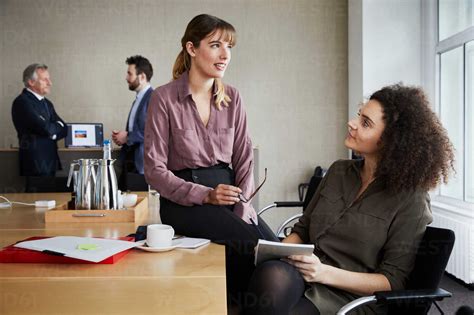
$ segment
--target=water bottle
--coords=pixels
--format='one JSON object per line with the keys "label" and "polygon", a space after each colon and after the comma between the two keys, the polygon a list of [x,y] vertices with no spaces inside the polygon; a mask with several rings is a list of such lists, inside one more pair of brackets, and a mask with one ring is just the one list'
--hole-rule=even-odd
{"label": "water bottle", "polygon": [[110,160],[108,159],[112,159],[111,154],[111,144],[109,139],[105,139],[103,143],[103,159]]}
{"label": "water bottle", "polygon": [[115,161],[111,156],[111,145],[110,140],[106,139],[103,146],[103,159],[97,160],[97,176],[95,184],[94,197],[94,207],[97,209],[119,209],[118,190],[117,180],[113,164]]}

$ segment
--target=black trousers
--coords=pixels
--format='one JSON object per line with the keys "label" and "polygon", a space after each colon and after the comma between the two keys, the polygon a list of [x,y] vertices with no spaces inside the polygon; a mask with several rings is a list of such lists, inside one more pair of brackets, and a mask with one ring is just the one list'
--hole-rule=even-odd
{"label": "black trousers", "polygon": [[[192,237],[206,238],[212,241],[226,246],[226,264],[228,299],[230,303],[238,304],[242,298],[254,269],[254,248],[260,238],[259,233],[255,227],[246,223],[232,211],[234,207],[212,205],[208,204],[189,207],[177,204],[160,196],[160,214],[163,223],[173,226],[176,233]],[[221,164],[213,167],[192,170],[188,169],[176,172],[175,175],[185,180],[195,182],[214,189],[220,183],[234,185],[234,173],[227,165]],[[278,240],[266,223],[260,219],[258,227],[267,240]]]}

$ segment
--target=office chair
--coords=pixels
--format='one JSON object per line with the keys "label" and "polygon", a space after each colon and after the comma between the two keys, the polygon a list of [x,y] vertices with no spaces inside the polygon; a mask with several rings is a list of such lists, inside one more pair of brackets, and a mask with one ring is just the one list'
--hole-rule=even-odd
{"label": "office chair", "polygon": [[444,314],[436,302],[452,296],[450,292],[444,290],[439,287],[440,280],[443,275],[455,241],[455,236],[453,230],[431,227],[427,227],[426,231],[420,243],[416,256],[414,268],[410,274],[406,290],[376,292],[371,296],[362,297],[347,304],[338,311],[337,315],[342,315],[346,314],[360,306],[373,303],[387,305],[388,307],[388,314],[393,314],[416,315],[427,314],[432,304],[434,304],[441,314]]}
{"label": "office chair", "polygon": [[303,183],[298,186],[299,201],[277,201],[261,209],[258,213],[259,216],[270,209],[274,208],[283,207],[302,207],[303,212],[292,216],[284,221],[278,228],[276,234],[277,236],[282,238],[288,236],[291,230],[291,227],[287,227],[291,222],[301,217],[307,206],[311,200],[317,189],[325,173],[325,171],[319,166],[317,166],[314,171],[313,175],[310,179],[309,183]]}
{"label": "office chair", "polygon": [[135,173],[128,172],[124,175],[126,176],[125,182],[126,180],[126,190],[133,191],[148,191],[148,185],[145,180],[144,175],[139,174]]}
{"label": "office chair", "polygon": [[25,193],[35,193],[40,192],[38,193],[49,192],[73,192],[73,186],[67,187],[67,177],[43,176],[26,176]]}

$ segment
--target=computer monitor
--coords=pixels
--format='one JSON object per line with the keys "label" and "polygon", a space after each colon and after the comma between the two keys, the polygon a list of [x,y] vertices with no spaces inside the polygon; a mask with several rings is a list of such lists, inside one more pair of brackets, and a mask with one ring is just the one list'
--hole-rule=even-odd
{"label": "computer monitor", "polygon": [[67,148],[80,147],[102,147],[103,143],[103,123],[67,123],[68,132],[67,136],[65,140],[65,145]]}

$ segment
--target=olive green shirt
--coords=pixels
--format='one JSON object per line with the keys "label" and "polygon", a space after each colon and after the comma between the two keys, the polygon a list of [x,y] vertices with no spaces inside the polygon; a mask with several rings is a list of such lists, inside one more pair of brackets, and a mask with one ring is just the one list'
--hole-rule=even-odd
{"label": "olive green shirt", "polygon": [[[382,180],[375,179],[356,201],[355,199],[362,185],[360,173],[364,160],[339,160],[331,166],[300,220],[295,225],[293,231],[306,243],[315,244],[315,255],[319,257],[322,263],[346,270],[365,273],[377,273],[385,275],[393,290],[403,289],[409,274],[413,267],[418,244],[432,218],[428,193],[424,191],[390,193]],[[323,315],[336,313],[338,309],[358,296],[327,286],[311,282],[311,288],[307,290],[305,295],[313,302]],[[360,308],[358,314],[384,313],[382,309],[376,309],[374,305]]]}

